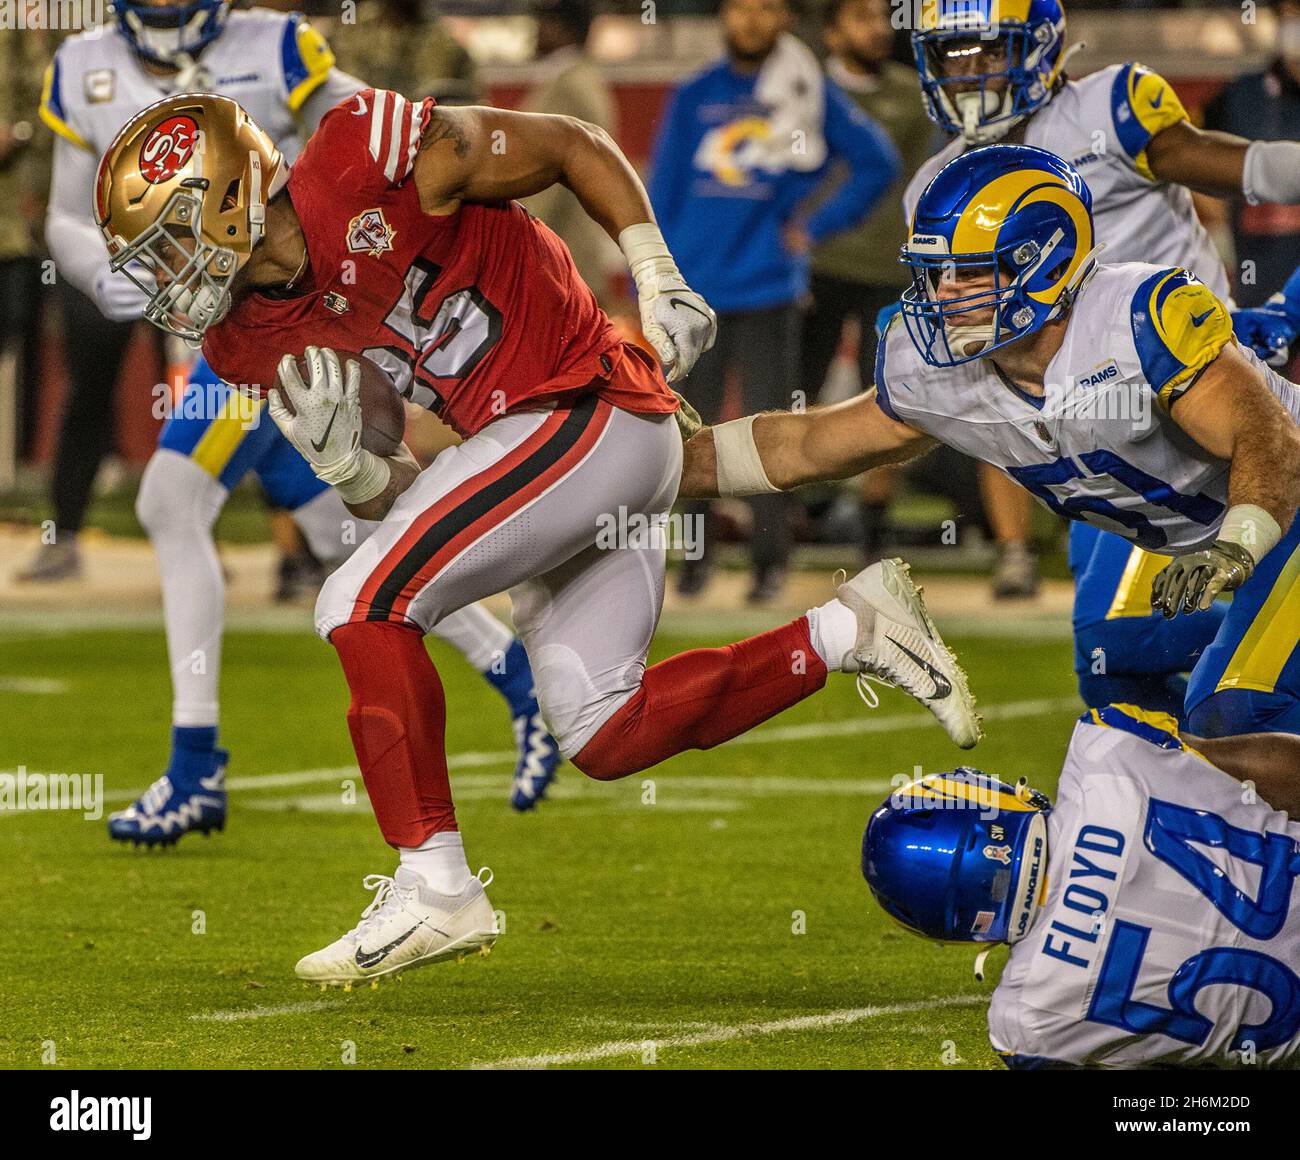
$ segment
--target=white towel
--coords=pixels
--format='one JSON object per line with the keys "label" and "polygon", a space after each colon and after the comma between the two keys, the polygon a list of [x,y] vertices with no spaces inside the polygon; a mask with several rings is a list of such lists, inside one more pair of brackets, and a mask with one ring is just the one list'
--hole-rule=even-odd
{"label": "white towel", "polygon": [[759,71],[755,89],[755,99],[770,109],[770,131],[765,150],[764,168],[772,172],[791,170],[809,172],[819,169],[827,158],[827,147],[824,135],[825,103],[824,79],[821,67],[814,53],[793,34],[785,33],[780,38]]}

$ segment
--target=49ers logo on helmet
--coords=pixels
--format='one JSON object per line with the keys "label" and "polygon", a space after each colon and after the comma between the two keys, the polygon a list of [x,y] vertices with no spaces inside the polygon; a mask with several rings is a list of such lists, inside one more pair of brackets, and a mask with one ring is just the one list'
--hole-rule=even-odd
{"label": "49ers logo on helmet", "polygon": [[199,128],[194,119],[185,115],[175,115],[161,122],[151,131],[142,144],[139,156],[139,166],[142,176],[151,183],[158,184],[170,179],[187,164],[198,142]]}

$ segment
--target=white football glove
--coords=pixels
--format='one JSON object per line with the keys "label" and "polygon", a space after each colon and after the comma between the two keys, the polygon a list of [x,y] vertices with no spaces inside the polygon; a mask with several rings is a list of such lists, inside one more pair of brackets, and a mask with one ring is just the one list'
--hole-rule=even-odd
{"label": "white football glove", "polygon": [[[150,300],[150,296],[124,273],[115,271],[106,265],[96,277],[94,285],[94,297],[96,305],[105,318],[114,322],[126,322],[138,320],[143,316],[144,310]],[[136,264],[136,273],[146,281],[151,276],[143,265]]]}
{"label": "white football glove", "polygon": [[387,461],[361,447],[362,416],[360,400],[361,369],[359,363],[350,359],[344,367],[333,349],[308,346],[303,354],[308,366],[308,381],[304,383],[293,355],[283,355],[278,368],[278,386],[268,390],[268,410],[279,429],[307,461],[318,478],[335,487],[346,503],[361,504],[380,494],[388,484],[391,472]]}
{"label": "white football glove", "polygon": [[621,231],[619,241],[637,287],[643,334],[657,353],[668,382],[676,382],[688,374],[700,356],[714,344],[717,327],[716,315],[701,296],[689,289],[679,271],[657,226],[651,223],[640,223]]}

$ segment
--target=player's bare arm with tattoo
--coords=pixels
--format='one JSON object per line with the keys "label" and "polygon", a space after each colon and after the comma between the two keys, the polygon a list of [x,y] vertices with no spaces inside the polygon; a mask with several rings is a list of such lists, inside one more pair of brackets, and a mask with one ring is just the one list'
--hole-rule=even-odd
{"label": "player's bare arm with tattoo", "polygon": [[605,130],[572,117],[508,111],[482,107],[434,108],[415,163],[414,176],[424,212],[441,215],[453,213],[462,201],[489,202],[528,197],[558,183],[571,189],[584,209],[621,247],[636,284],[643,334],[658,355],[669,383],[684,377],[716,337],[716,317],[706,302],[687,287],[658,229],[646,191],[632,166]]}
{"label": "player's bare arm with tattoo", "polygon": [[686,443],[680,497],[758,494],[765,491],[786,491],[814,482],[844,479],[880,465],[908,460],[936,445],[934,439],[886,415],[877,403],[874,390],[842,403],[801,412],[769,412],[702,429]]}

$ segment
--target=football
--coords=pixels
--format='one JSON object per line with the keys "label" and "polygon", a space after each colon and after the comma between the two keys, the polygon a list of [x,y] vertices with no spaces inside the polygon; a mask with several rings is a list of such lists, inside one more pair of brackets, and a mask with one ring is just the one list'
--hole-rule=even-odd
{"label": "football", "polygon": [[[402,442],[405,428],[405,410],[402,399],[386,372],[372,360],[360,353],[334,348],[341,362],[358,361],[361,367],[360,397],[363,422],[361,443],[365,449],[381,456],[394,454]],[[304,356],[299,356],[297,363],[299,372],[307,382],[308,370]]]}

